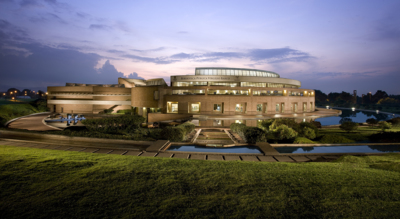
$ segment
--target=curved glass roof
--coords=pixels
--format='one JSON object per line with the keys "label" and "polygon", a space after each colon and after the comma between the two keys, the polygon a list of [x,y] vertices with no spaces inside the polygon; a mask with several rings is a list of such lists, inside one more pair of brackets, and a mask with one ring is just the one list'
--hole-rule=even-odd
{"label": "curved glass roof", "polygon": [[254,69],[234,68],[228,68],[208,67],[203,67],[199,68],[196,68],[195,73],[195,75],[216,75],[237,76],[244,76],[265,77],[271,77],[280,78],[279,74],[276,73],[271,71],[267,71]]}

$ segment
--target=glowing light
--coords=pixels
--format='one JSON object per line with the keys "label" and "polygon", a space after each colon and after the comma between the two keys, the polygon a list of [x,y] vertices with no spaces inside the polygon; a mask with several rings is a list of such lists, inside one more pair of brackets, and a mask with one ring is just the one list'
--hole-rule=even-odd
{"label": "glowing light", "polygon": [[12,97],[13,100],[16,98]]}
{"label": "glowing light", "polygon": [[351,111],[355,111],[355,107],[350,108],[353,110]]}
{"label": "glowing light", "polygon": [[326,109],[329,109],[329,105],[328,106],[327,104]]}
{"label": "glowing light", "polygon": [[10,94],[13,94],[13,92],[10,92]]}

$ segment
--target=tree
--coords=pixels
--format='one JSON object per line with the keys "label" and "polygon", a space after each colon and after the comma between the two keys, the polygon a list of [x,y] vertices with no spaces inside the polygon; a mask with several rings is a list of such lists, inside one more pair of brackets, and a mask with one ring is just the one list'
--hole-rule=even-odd
{"label": "tree", "polygon": [[380,128],[382,131],[383,132],[385,132],[386,129],[388,129],[392,128],[392,125],[389,123],[385,121],[381,121],[378,123]]}
{"label": "tree", "polygon": [[349,132],[357,130],[358,126],[358,123],[347,121],[348,122],[344,122],[338,127],[341,129],[347,132]]}
{"label": "tree", "polygon": [[375,125],[379,122],[377,120],[373,118],[370,118],[366,120],[367,123],[373,127],[375,126],[373,125]]}

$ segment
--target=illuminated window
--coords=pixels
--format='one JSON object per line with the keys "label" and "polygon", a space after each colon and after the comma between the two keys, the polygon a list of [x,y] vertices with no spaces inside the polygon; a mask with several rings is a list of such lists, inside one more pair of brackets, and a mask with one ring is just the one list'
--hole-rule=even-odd
{"label": "illuminated window", "polygon": [[216,111],[221,112],[222,110],[222,105],[220,104],[214,104],[214,111]]}
{"label": "illuminated window", "polygon": [[243,104],[236,104],[235,111],[235,112],[239,113],[243,113],[245,111],[244,106]]}
{"label": "illuminated window", "polygon": [[257,104],[257,108],[256,106],[257,110],[256,108],[257,112],[263,112],[263,104]]}
{"label": "illuminated window", "polygon": [[195,103],[191,104],[191,111],[195,113],[199,112],[200,110],[200,104],[198,103]]}
{"label": "illuminated window", "polygon": [[278,102],[276,105],[276,112],[279,113],[280,111],[280,104]]}
{"label": "illuminated window", "polygon": [[172,105],[171,103],[171,112],[176,113],[178,112],[178,104],[177,103],[173,103]]}

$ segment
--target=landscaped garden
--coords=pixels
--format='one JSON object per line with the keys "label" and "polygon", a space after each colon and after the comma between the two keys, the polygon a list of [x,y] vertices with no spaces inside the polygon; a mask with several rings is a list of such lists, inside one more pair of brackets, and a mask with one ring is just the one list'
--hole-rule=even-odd
{"label": "landscaped garden", "polygon": [[220,217],[235,218],[398,218],[400,208],[400,154],[361,157],[345,156],[335,162],[323,163],[314,162],[308,163],[273,163],[233,161],[206,161],[165,158],[153,158],[60,151],[9,146],[1,146],[0,155],[0,218],[161,218],[216,218]]}

